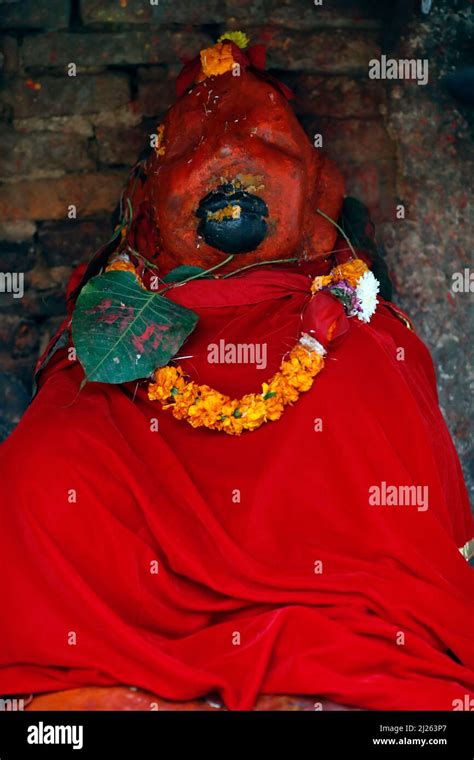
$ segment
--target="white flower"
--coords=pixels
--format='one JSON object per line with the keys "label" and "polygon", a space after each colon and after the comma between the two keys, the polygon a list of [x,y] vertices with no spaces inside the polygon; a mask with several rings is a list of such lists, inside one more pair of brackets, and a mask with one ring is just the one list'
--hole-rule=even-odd
{"label": "white flower", "polygon": [[378,301],[377,296],[380,286],[378,281],[370,270],[363,274],[358,283],[356,290],[356,296],[360,305],[360,310],[357,314],[358,319],[364,322],[368,323],[375,312]]}
{"label": "white flower", "polygon": [[131,260],[128,254],[124,251],[114,253],[109,257],[108,261],[108,265],[110,265],[114,263],[119,262],[131,263]]}
{"label": "white flower", "polygon": [[307,333],[302,333],[302,334],[299,340],[300,344],[304,347],[309,351],[318,353],[322,356],[325,356],[326,352],[325,348],[323,347],[321,343]]}

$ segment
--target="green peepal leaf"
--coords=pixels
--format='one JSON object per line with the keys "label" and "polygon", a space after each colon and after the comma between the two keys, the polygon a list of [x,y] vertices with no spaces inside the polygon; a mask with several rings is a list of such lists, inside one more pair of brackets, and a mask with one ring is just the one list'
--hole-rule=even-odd
{"label": "green peepal leaf", "polygon": [[78,359],[84,369],[86,380],[115,384],[127,382],[149,376],[155,368],[166,365],[176,354],[197,323],[198,317],[194,312],[140,286],[133,274],[125,271],[111,271],[92,278],[84,287],[78,296],[72,320],[72,336]]}

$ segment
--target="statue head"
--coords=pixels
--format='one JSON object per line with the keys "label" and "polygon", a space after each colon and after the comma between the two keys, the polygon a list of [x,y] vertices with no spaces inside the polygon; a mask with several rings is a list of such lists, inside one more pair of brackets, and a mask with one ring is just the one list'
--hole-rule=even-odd
{"label": "statue head", "polygon": [[232,254],[234,258],[227,266],[227,272],[252,263],[291,258],[307,260],[323,257],[333,249],[338,230],[325,218],[338,219],[343,199],[343,182],[338,169],[311,144],[289,104],[291,92],[264,71],[264,50],[259,46],[244,50],[245,34],[231,32],[213,47],[203,50],[198,58],[186,65],[177,82],[178,97],[158,129],[152,154],[141,164],[139,175],[132,178],[126,192],[133,208],[132,238],[137,249],[142,245],[164,272],[180,265],[215,266]]}

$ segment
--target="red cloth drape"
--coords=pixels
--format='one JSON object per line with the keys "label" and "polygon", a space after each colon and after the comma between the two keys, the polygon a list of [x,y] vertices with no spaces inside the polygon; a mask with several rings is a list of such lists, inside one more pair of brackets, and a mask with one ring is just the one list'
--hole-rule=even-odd
{"label": "red cloth drape", "polygon": [[[454,701],[474,692],[473,574],[457,549],[472,537],[472,521],[459,463],[438,406],[432,362],[422,342],[382,304],[369,326],[350,319],[348,332],[330,349],[325,368],[308,392],[276,422],[238,437],[191,427],[146,398],[146,383],[115,386],[91,383],[79,392],[83,370],[60,350],[41,374],[40,391],[14,432],[0,450],[1,502],[0,534],[2,622],[0,628],[0,693],[9,694],[121,683],[145,688],[166,698],[184,700],[218,690],[230,709],[250,708],[259,692],[313,694],[345,704],[374,709],[452,709]],[[172,291],[172,297],[200,314],[199,327],[181,351],[180,364],[198,381],[234,395],[255,391],[271,376],[300,333],[302,308],[307,301],[307,279],[302,275],[253,272],[238,279],[190,284]],[[267,342],[268,366],[208,364],[207,347],[221,338],[232,343]],[[369,505],[369,488],[382,484],[428,486],[429,508]]]}

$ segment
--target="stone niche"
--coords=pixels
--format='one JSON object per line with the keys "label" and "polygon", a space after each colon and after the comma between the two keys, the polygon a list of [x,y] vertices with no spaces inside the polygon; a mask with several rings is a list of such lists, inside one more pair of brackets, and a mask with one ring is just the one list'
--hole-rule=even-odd
{"label": "stone niche", "polygon": [[[471,178],[473,174],[472,117],[463,73],[469,62],[473,23],[469,0],[426,0],[382,3],[371,0],[162,0],[158,3],[99,0],[0,0],[1,137],[4,148],[0,157],[0,271],[24,273],[24,297],[0,292],[0,435],[5,437],[18,421],[28,401],[34,363],[65,313],[64,289],[74,266],[85,260],[110,236],[111,216],[129,169],[171,102],[180,58],[194,55],[226,29],[241,29],[267,46],[269,68],[295,92],[294,107],[310,138],[338,162],[346,178],[347,190],[370,207],[395,285],[395,299],[410,315],[433,355],[437,371],[441,405],[459,452],[469,486],[473,488],[472,447],[469,437],[472,348],[467,339],[470,333],[468,289],[452,289],[453,279],[468,268],[473,242]],[[409,61],[427,61],[428,80],[388,75],[410,70]],[[70,203],[76,206],[76,218],[67,216]],[[76,66],[76,77],[67,76],[71,62]]]}

